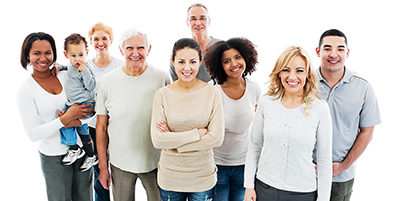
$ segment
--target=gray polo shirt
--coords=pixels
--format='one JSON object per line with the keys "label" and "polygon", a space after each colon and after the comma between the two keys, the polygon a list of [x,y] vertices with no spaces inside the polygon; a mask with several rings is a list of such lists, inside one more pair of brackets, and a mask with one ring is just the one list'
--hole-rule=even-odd
{"label": "gray polo shirt", "polygon": [[[381,123],[379,110],[377,100],[372,86],[364,79],[352,71],[345,67],[345,74],[339,83],[331,90],[331,88],[321,74],[320,69],[317,69],[317,75],[320,87],[319,88],[321,99],[327,101],[332,118],[333,130],[333,162],[342,162],[349,152],[353,145],[359,133],[359,127],[370,127]],[[354,178],[355,177],[356,161],[350,168],[333,179],[333,182],[344,182]]]}
{"label": "gray polo shirt", "polygon": [[[200,66],[199,69],[198,73],[196,77],[201,80],[205,82],[209,82],[211,79],[211,77],[205,66],[204,62],[202,61]],[[170,60],[170,65],[169,72],[171,76],[172,80],[177,80],[178,78],[177,74],[176,73],[175,68],[173,65],[171,61]],[[207,47],[207,48],[213,44],[214,43],[220,40],[212,37],[212,41],[211,42]],[[204,51],[203,57],[205,56],[205,52]]]}

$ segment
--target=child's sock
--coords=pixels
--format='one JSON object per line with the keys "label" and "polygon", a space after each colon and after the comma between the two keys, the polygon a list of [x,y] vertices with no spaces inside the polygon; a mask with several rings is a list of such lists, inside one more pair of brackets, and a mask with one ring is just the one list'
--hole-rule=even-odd
{"label": "child's sock", "polygon": [[72,150],[78,150],[79,148],[80,147],[76,144],[77,145],[70,145],[69,149]]}
{"label": "child's sock", "polygon": [[86,153],[89,157],[92,157],[94,154],[94,150],[92,140],[90,136],[91,135],[80,135],[80,137],[83,143],[83,148]]}

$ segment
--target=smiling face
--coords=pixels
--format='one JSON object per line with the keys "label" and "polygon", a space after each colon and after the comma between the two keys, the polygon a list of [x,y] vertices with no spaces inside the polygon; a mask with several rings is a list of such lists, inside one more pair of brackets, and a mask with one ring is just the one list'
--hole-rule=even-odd
{"label": "smiling face", "polygon": [[132,68],[132,70],[139,70],[139,68],[144,67],[145,67],[146,60],[149,54],[151,47],[147,48],[146,37],[142,34],[137,34],[137,36],[129,38],[123,44],[123,49],[119,48],[122,54],[125,58],[127,67]]}
{"label": "smiling face", "polygon": [[223,52],[222,57],[222,65],[224,70],[228,77],[235,78],[241,78],[244,71],[246,67],[246,63],[244,59],[241,55],[238,50],[237,50],[233,48]]}
{"label": "smiling face", "polygon": [[344,66],[345,61],[349,54],[349,50],[345,41],[345,38],[337,36],[328,36],[323,38],[321,45],[321,47],[317,47],[316,50],[317,56],[320,57],[322,70],[329,72],[333,72],[342,71]]}
{"label": "smiling face", "polygon": [[303,89],[306,83],[306,79],[308,74],[307,71],[306,62],[299,56],[295,56],[297,57],[292,58],[289,62],[282,70],[279,74],[280,78],[281,78],[281,82],[285,89],[285,95],[286,93],[290,94],[303,95],[304,91]]}
{"label": "smiling face", "polygon": [[53,62],[53,53],[51,45],[48,40],[35,40],[37,41],[33,42],[29,53],[29,60],[30,62],[33,67],[34,71],[44,72],[47,71],[52,64]]}
{"label": "smiling face", "polygon": [[97,30],[99,31],[95,31],[90,42],[94,47],[97,55],[107,54],[110,46],[112,43],[109,34],[102,30]]}
{"label": "smiling face", "polygon": [[173,66],[175,67],[176,73],[178,76],[178,80],[185,82],[190,82],[196,80],[196,76],[198,72],[201,62],[199,58],[199,54],[197,50],[186,47],[187,48],[181,49],[176,51],[176,54],[174,60],[172,59]]}
{"label": "smiling face", "polygon": [[193,35],[197,35],[198,36],[203,35],[207,35],[207,30],[210,24],[210,18],[209,18],[207,10],[205,8],[198,6],[194,6],[196,7],[192,7],[188,12],[187,26],[190,28]]}

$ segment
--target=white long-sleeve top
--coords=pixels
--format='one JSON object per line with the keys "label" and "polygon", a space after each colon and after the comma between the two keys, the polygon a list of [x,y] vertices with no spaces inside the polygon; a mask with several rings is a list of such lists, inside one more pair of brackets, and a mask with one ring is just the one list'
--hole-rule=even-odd
{"label": "white long-sleeve top", "polygon": [[[47,92],[30,76],[20,87],[17,96],[17,103],[24,128],[28,136],[32,142],[38,142],[39,146],[39,151],[43,154],[49,156],[63,155],[67,153],[68,147],[67,145],[61,144],[60,131],[59,129],[64,126],[60,120],[60,118],[57,118],[58,110],[59,109],[65,112],[67,99],[65,91],[66,76],[67,72],[59,72],[58,78],[63,88],[62,93],[55,95]],[[87,119],[81,123],[85,123],[91,119]]]}
{"label": "white long-sleeve top", "polygon": [[[274,100],[269,95],[265,95],[260,98],[250,135],[250,141],[246,158],[245,183],[245,188],[254,188],[255,175],[261,181],[277,189],[296,192],[312,192],[318,189],[318,196],[317,200],[329,200],[332,180],[332,129],[331,118],[329,108],[326,102],[322,100],[316,100],[312,101],[313,107],[306,111],[310,114],[307,116],[303,113],[305,104],[295,109],[285,109],[281,102],[281,98]],[[313,162],[313,152],[315,148],[317,156],[317,175],[315,169],[315,165]]]}

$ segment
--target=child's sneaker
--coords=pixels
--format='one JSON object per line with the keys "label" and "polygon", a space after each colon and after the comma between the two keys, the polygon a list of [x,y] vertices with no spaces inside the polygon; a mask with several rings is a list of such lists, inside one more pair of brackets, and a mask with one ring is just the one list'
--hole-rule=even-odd
{"label": "child's sneaker", "polygon": [[91,156],[93,157],[86,156],[85,160],[80,168],[80,171],[83,172],[88,170],[94,165],[98,164],[99,161],[96,155]]}
{"label": "child's sneaker", "polygon": [[80,148],[77,149],[79,150],[68,150],[67,154],[65,156],[62,161],[62,164],[65,165],[70,165],[76,161],[76,160],[81,158],[85,155],[85,151]]}

